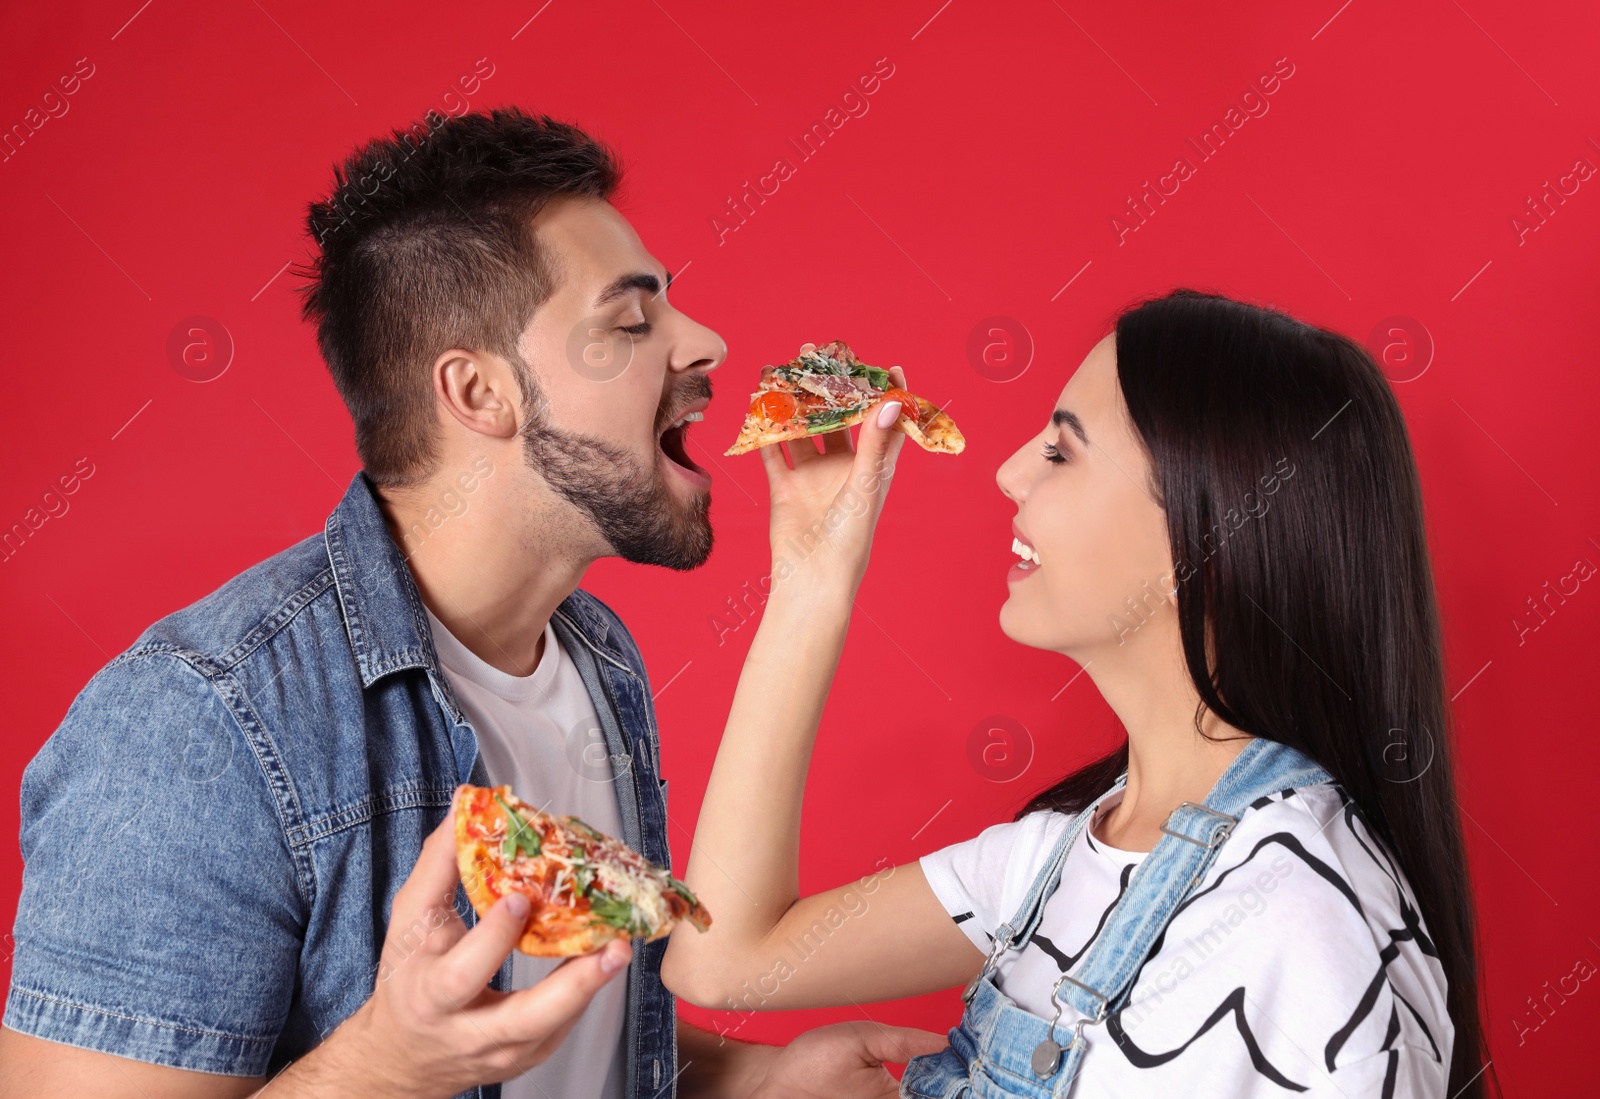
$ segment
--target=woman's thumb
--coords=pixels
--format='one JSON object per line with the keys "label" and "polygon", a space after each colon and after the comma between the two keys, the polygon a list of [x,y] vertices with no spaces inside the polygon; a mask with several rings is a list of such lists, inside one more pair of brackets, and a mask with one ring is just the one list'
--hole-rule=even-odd
{"label": "woman's thumb", "polygon": [[907,436],[894,427],[902,412],[901,401],[891,399],[883,401],[870,411],[863,423],[857,443],[857,469],[859,475],[872,477],[872,482],[859,485],[864,489],[876,490],[880,483],[892,477],[899,452]]}
{"label": "woman's thumb", "polygon": [[916,1028],[893,1026],[876,1026],[870,1030],[864,1027],[861,1033],[870,1055],[879,1061],[902,1064],[914,1057],[927,1055],[939,1052],[949,1044],[947,1036]]}

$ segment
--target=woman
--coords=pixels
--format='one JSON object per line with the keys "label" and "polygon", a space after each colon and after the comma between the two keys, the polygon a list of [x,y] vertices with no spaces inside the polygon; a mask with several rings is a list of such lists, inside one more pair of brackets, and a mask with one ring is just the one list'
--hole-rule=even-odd
{"label": "woman", "polygon": [[662,972],[674,992],[705,1007],[803,1008],[906,997],[971,982],[949,1049],[909,1061],[904,1095],[1130,1096],[1381,1095],[1475,1097],[1485,1090],[1471,901],[1449,757],[1441,646],[1415,466],[1399,409],[1375,364],[1355,342],[1273,311],[1183,289],[1125,312],[1079,366],[1040,429],[998,471],[999,488],[1017,507],[1003,631],[1019,643],[1065,653],[1081,664],[1126,729],[1126,743],[1033,798],[1013,822],[849,886],[800,898],[796,861],[803,785],[810,751],[901,438],[869,423],[854,454],[845,432],[792,448],[793,468],[767,447],[774,551],[823,519],[835,540],[802,561],[775,563],[776,584],[746,662],[702,810],[686,879],[718,917],[710,933],[675,933]]}

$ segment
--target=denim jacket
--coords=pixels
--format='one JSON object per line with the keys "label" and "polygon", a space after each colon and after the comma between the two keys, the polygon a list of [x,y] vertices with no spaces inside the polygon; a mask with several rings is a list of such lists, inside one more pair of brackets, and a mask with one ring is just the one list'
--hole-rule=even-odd
{"label": "denim jacket", "polygon": [[[456,784],[486,780],[474,732],[440,668],[419,594],[364,474],[357,475],[323,531],[241,574],[205,599],[157,623],[92,679],[22,776],[21,845],[25,867],[4,1025],[41,1038],[185,1069],[232,1075],[272,1074],[313,1048],[372,994],[393,897],[418,858],[423,840],[446,814]],[[650,689],[640,653],[619,618],[597,598],[578,589],[557,608],[552,625],[591,693],[612,761],[625,842],[653,862],[669,865],[665,796]],[[658,978],[666,941],[634,945],[625,1030],[628,1099],[671,1096],[677,1076],[674,1001]],[[462,1092],[462,1099],[499,1099],[498,1084]],[[470,926],[474,915],[458,888],[457,908]],[[490,985],[507,988],[509,960]]]}

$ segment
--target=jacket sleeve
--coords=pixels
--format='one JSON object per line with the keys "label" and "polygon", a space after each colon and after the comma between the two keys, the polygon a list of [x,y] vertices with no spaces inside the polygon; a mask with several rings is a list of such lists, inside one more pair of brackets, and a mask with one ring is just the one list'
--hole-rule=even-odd
{"label": "jacket sleeve", "polygon": [[96,674],[24,773],[21,792],[23,884],[14,931],[15,953],[3,1024],[15,1030],[53,1041],[188,1070],[246,1076],[263,1074],[291,1004],[305,919],[305,891],[259,756],[265,742],[246,734],[249,700],[230,696],[231,680],[214,682],[173,651],[125,655]]}

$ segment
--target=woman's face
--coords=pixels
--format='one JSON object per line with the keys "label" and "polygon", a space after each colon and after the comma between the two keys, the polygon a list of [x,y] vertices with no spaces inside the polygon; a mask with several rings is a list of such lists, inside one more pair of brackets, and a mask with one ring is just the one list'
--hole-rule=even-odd
{"label": "woman's face", "polygon": [[1158,636],[1175,634],[1173,566],[1164,514],[1152,494],[1150,464],[1124,405],[1117,375],[1114,335],[1108,335],[1091,350],[1066,386],[1043,426],[1002,465],[996,477],[1001,491],[1018,506],[1013,533],[1026,551],[1008,573],[1009,596],[999,615],[1003,632],[1020,643],[1068,654],[1082,662],[1121,650],[1148,649]]}

